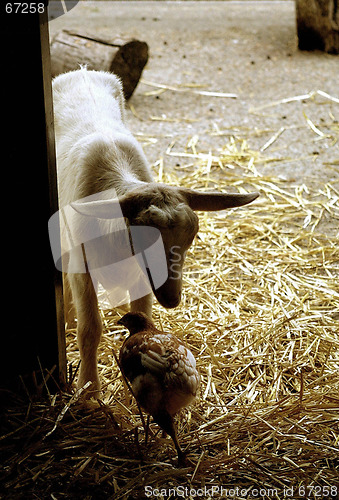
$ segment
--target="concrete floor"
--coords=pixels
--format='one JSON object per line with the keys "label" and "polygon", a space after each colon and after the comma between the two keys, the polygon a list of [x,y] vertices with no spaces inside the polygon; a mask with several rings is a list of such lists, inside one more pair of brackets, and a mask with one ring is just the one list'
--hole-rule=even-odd
{"label": "concrete floor", "polygon": [[[177,158],[166,154],[169,145],[174,143],[173,151],[184,151],[191,138],[198,136],[197,151],[216,153],[233,136],[247,140],[249,147],[257,151],[283,127],[281,134],[262,154],[278,160],[262,167],[262,173],[281,175],[291,180],[302,181],[307,176],[320,176],[329,180],[339,179],[339,152],[338,133],[339,107],[339,57],[319,52],[298,52],[295,22],[295,6],[293,1],[233,1],[169,2],[163,1],[81,2],[68,13],[49,23],[51,36],[61,29],[73,28],[114,38],[118,33],[148,42],[150,57],[142,76],[145,81],[172,86],[202,84],[201,91],[235,93],[237,98],[214,97],[195,94],[188,86],[186,92],[169,90],[151,95],[158,88],[140,82],[128,105],[128,118],[130,127],[143,143],[145,152],[152,165],[162,157],[165,169],[191,162],[189,158]],[[318,94],[312,99],[301,99],[273,105],[276,101],[306,94],[314,90],[320,90],[338,99],[334,101]],[[312,129],[307,118],[319,129],[323,136]],[[215,134],[216,130],[223,131],[219,136]]]}

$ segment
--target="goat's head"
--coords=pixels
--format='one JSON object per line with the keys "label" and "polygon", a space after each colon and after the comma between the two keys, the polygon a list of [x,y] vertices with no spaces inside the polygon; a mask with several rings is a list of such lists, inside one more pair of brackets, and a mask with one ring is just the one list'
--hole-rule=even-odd
{"label": "goat's head", "polygon": [[157,228],[161,234],[166,256],[168,279],[158,288],[153,287],[154,293],[160,304],[167,308],[174,308],[180,303],[182,284],[182,271],[186,253],[198,231],[198,218],[194,211],[215,211],[247,204],[257,198],[258,193],[243,194],[223,193],[203,193],[188,189],[175,187],[157,183],[149,183],[136,188],[118,199],[106,200],[84,203],[73,203],[72,206],[80,213],[100,218],[112,219],[122,215],[129,220],[130,226],[149,226]]}
{"label": "goat's head", "polygon": [[130,217],[131,224],[146,226],[152,226],[158,229],[161,234],[167,261],[167,273],[168,277],[165,283],[153,291],[158,301],[166,308],[172,308],[178,306],[181,300],[182,278],[182,271],[186,253],[190,246],[198,230],[198,217],[188,204],[186,199],[178,189],[163,185],[155,184],[148,187],[144,192],[144,203],[140,204],[139,209],[136,214]]}

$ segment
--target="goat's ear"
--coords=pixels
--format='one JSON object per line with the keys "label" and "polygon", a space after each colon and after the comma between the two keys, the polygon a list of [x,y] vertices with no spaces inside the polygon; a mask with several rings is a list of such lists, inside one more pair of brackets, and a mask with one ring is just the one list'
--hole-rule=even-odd
{"label": "goat's ear", "polygon": [[188,204],[192,210],[201,211],[216,211],[245,205],[252,202],[259,196],[259,192],[247,193],[249,194],[233,193],[222,193],[216,192],[208,193],[204,193],[188,189],[180,189],[181,194],[184,196]]}
{"label": "goat's ear", "polygon": [[102,219],[109,219],[122,218],[127,216],[125,212],[128,207],[124,207],[126,203],[123,197],[120,199],[99,200],[84,202],[72,202],[71,205],[73,209],[77,212],[82,215],[89,216]]}

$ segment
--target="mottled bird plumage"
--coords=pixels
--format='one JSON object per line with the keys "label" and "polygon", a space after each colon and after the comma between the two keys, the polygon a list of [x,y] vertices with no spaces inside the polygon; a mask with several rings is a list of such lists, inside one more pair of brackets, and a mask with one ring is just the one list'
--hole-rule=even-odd
{"label": "mottled bird plumage", "polygon": [[178,451],[179,459],[182,452],[177,441],[175,430],[173,424],[173,417],[180,409],[189,405],[194,399],[198,389],[200,378],[196,366],[195,358],[191,352],[180,340],[170,333],[163,332],[157,329],[149,318],[144,313],[129,313],[117,322],[127,327],[131,334],[125,341],[121,349],[119,362],[124,375],[130,381],[134,395],[139,403],[154,419],[173,439]]}

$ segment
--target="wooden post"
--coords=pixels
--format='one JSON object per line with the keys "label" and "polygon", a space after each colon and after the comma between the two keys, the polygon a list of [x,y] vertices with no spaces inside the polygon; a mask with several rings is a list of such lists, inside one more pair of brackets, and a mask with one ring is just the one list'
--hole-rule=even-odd
{"label": "wooden post", "polygon": [[53,372],[48,384],[53,387],[51,381],[53,377],[58,385],[63,385],[66,379],[66,362],[61,275],[55,268],[50,248],[47,223],[49,218],[58,208],[56,183],[54,137],[48,27],[47,13],[23,13],[19,11],[13,14],[7,13],[1,32],[1,41],[6,47],[3,63],[4,73],[1,82],[1,93],[6,103],[3,108],[2,152],[3,176],[2,190],[5,209],[2,219],[2,246],[6,254],[1,260],[2,282],[3,286],[2,313],[7,322],[3,324],[0,351],[0,387],[18,390],[23,388],[22,380],[29,391],[44,390],[46,377]]}
{"label": "wooden post", "polygon": [[[47,10],[40,17],[40,31],[42,70],[43,89],[45,116],[46,136],[46,156],[48,177],[49,195],[49,217],[59,210],[56,159],[54,121],[52,86],[52,81],[51,60]],[[51,273],[53,277],[54,291],[51,287],[51,308],[55,316],[55,332],[57,337],[58,361],[58,379],[61,386],[65,386],[67,382],[67,370],[66,347],[64,312],[64,303],[62,274],[56,270],[55,266],[51,263]]]}
{"label": "wooden post", "polygon": [[87,65],[88,69],[112,72],[118,75],[122,81],[124,94],[126,99],[130,98],[138,83],[143,69],[147,62],[148,58],[148,45],[144,42],[133,39],[120,38],[108,39],[104,39],[92,34],[86,33],[79,33],[74,31],[64,30],[55,35],[51,43],[52,76],[68,71],[79,69],[80,65]]}
{"label": "wooden post", "polygon": [[339,4],[338,0],[296,0],[296,11],[297,21],[298,43],[299,49],[304,50],[320,50],[334,54],[339,54]]}

